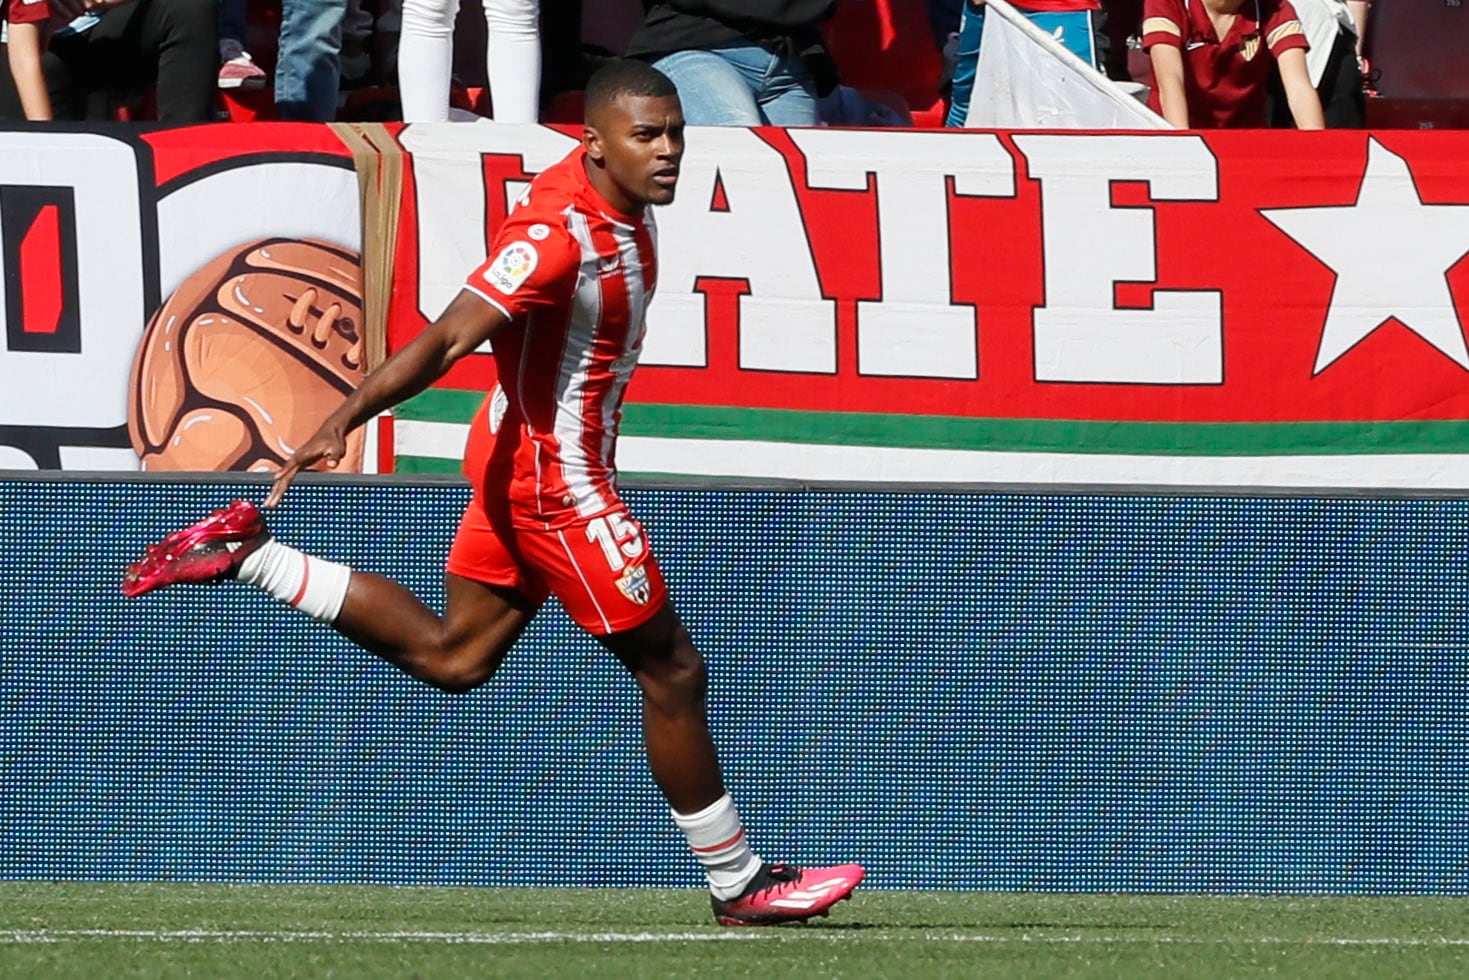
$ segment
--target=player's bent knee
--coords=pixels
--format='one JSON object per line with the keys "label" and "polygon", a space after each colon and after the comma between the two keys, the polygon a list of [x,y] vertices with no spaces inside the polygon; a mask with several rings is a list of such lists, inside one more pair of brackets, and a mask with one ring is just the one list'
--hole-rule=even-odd
{"label": "player's bent knee", "polygon": [[420,674],[420,679],[441,691],[451,694],[465,694],[474,690],[489,680],[495,672],[493,668],[483,669],[476,666],[462,666],[455,664],[438,665]]}
{"label": "player's bent knee", "polygon": [[467,693],[490,681],[503,661],[507,649],[497,648],[485,651],[435,648],[427,651],[415,658],[413,674],[419,679],[444,692],[454,694]]}

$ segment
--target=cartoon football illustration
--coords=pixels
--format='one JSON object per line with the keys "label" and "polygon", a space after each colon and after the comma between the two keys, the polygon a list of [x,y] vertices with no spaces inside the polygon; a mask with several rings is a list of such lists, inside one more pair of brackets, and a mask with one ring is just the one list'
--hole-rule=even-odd
{"label": "cartoon football illustration", "polygon": [[[149,321],[135,356],[129,388],[129,436],[145,471],[273,471],[286,461],[363,378],[364,356],[360,255],[323,241],[274,238],[245,244],[218,257],[185,280]],[[361,471],[362,432],[352,433],[337,472]]]}

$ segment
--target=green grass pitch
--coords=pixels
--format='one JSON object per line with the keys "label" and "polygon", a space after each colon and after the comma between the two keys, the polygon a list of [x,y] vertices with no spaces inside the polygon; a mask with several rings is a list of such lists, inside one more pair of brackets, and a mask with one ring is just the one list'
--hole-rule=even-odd
{"label": "green grass pitch", "polygon": [[1469,976],[1469,916],[1463,900],[1431,898],[1333,898],[860,891],[824,921],[770,929],[723,929],[713,924],[705,895],[697,891],[9,882],[0,884],[0,977],[246,977],[256,980],[293,977],[572,977],[581,980],[626,977],[795,977],[1200,978],[1265,977],[1384,978]]}

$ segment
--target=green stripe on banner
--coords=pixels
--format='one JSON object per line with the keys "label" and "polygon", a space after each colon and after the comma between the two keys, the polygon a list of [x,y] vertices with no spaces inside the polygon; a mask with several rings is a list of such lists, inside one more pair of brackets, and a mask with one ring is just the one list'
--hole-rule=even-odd
{"label": "green stripe on banner", "polygon": [[401,474],[459,474],[461,469],[461,460],[457,457],[453,458],[414,456],[396,456],[394,460],[394,472]]}
{"label": "green stripe on banner", "polygon": [[[1118,455],[1185,456],[1365,455],[1469,452],[1469,420],[1361,422],[1217,423],[1132,422],[976,418],[867,413],[820,412],[683,405],[625,405],[622,435],[639,437],[732,440],[967,451],[1060,452]],[[400,406],[397,415],[405,420],[466,423],[484,398],[481,392],[438,389],[427,391]]]}
{"label": "green stripe on banner", "polygon": [[1074,452],[1115,455],[1198,456],[1348,455],[1469,452],[1469,421],[1242,423],[1191,423],[1002,419],[718,408],[699,406],[627,405],[623,434],[675,438],[732,439],[859,446],[882,446],[945,450],[1035,452]]}
{"label": "green stripe on banner", "polygon": [[401,403],[394,411],[395,417],[411,421],[440,422],[463,424],[469,422],[485,398],[485,393],[480,391],[456,389],[429,389]]}

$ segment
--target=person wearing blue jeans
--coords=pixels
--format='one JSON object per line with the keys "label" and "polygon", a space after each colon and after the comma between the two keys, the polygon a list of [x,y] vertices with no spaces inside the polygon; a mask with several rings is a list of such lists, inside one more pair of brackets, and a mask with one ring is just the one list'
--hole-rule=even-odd
{"label": "person wearing blue jeans", "polygon": [[836,88],[835,72],[823,46],[816,26],[831,15],[836,0],[673,0],[645,2],[645,18],[629,44],[627,56],[649,61],[675,83],[688,125],[775,126],[811,126],[819,123],[817,98]]}
{"label": "person wearing blue jeans", "polygon": [[274,84],[274,96],[277,117],[283,120],[330,122],[335,119],[340,85],[340,55],[342,40],[342,27],[348,0],[283,0],[278,53]]}

